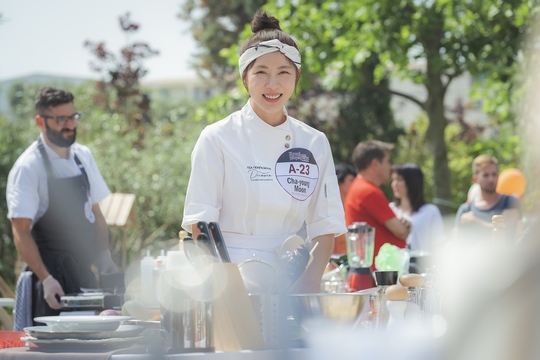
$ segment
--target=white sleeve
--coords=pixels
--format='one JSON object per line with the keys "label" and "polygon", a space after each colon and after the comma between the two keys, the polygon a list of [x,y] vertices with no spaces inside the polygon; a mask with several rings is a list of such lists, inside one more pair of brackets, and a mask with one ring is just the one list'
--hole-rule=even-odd
{"label": "white sleeve", "polygon": [[336,237],[346,232],[345,219],[344,211],[340,196],[337,177],[335,172],[335,168],[328,140],[324,136],[323,155],[319,162],[319,181],[310,201],[308,208],[308,214],[306,220],[308,236],[312,239],[321,235],[332,234]]}
{"label": "white sleeve", "polygon": [[191,160],[191,171],[185,201],[182,227],[189,232],[191,232],[191,225],[200,221],[219,221],[219,214],[222,204],[222,196],[224,177],[224,162],[223,153],[220,147],[217,136],[206,127],[201,133],[192,153]]}
{"label": "white sleeve", "polygon": [[39,189],[39,178],[31,166],[23,166],[16,164],[9,173],[6,194],[8,209],[8,219],[19,218],[27,218],[34,221],[38,211],[40,202]]}

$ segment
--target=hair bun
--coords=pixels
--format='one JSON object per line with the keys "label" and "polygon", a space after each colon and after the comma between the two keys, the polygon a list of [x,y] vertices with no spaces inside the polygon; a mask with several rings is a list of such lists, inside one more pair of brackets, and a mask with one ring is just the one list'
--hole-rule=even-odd
{"label": "hair bun", "polygon": [[251,29],[254,34],[262,30],[269,29],[274,29],[281,30],[278,19],[274,17],[270,16],[263,10],[258,10],[255,14],[253,19],[251,22]]}

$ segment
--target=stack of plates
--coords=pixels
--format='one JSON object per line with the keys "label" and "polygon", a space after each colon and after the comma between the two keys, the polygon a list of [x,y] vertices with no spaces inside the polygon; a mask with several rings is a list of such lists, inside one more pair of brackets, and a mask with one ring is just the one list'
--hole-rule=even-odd
{"label": "stack of plates", "polygon": [[135,325],[124,325],[123,322],[131,319],[131,317],[121,316],[49,316],[45,317],[38,317],[33,320],[47,324],[46,326],[38,326],[26,327],[24,330],[27,336],[20,339],[33,344],[39,348],[58,351],[104,351],[128,347],[134,344],[142,338],[141,333],[145,330],[145,326]]}

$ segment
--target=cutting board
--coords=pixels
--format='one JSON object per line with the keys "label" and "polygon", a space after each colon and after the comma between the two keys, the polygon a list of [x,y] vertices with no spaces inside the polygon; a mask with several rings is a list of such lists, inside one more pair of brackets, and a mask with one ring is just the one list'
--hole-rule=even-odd
{"label": "cutting board", "polygon": [[213,266],[214,289],[216,297],[214,303],[213,313],[214,323],[214,338],[216,351],[262,350],[266,348],[259,321],[255,313],[251,302],[240,274],[237,264],[231,263],[215,263]]}

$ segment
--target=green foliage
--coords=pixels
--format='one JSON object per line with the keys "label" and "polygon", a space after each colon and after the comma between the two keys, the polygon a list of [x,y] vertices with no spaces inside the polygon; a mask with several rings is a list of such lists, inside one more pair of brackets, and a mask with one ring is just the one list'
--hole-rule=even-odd
{"label": "green foliage", "polygon": [[[533,2],[528,0],[503,1],[497,0],[472,2],[468,0],[399,1],[389,0],[347,0],[336,2],[332,0],[321,0],[314,3],[310,0],[298,0],[277,4],[273,2],[266,5],[265,9],[281,20],[282,27],[289,30],[298,40],[302,53],[303,70],[323,77],[326,89],[344,89],[354,91],[362,87],[390,92],[413,101],[426,111],[430,125],[426,133],[425,143],[429,146],[434,159],[435,187],[439,196],[449,197],[451,188],[444,132],[447,122],[444,112],[444,99],[447,87],[454,77],[469,71],[475,77],[482,75],[483,80],[479,93],[490,98],[484,103],[489,114],[498,121],[513,119],[511,102],[513,87],[511,80],[514,75],[530,17]],[[380,85],[384,78],[396,78],[412,81],[425,87],[428,96],[425,100],[414,93],[399,93]],[[377,55],[380,61],[371,72],[361,66]]]}
{"label": "green foliage", "polygon": [[16,121],[11,121],[5,118],[0,117],[0,148],[0,274],[8,283],[13,284],[15,264],[17,258],[15,247],[11,238],[11,223],[7,218],[7,213],[6,190],[8,174],[16,158],[21,154],[31,141],[37,137],[38,133],[37,129],[31,119]]}
{"label": "green foliage", "polygon": [[195,68],[203,77],[212,79],[225,88],[229,88],[235,84],[236,78],[230,74],[236,74],[236,63],[231,65],[224,57],[220,55],[220,51],[238,43],[240,34],[244,28],[252,19],[254,13],[268,1],[266,0],[235,0],[231,1],[211,0],[185,0],[182,5],[182,9],[178,16],[182,19],[188,21],[191,25],[191,30],[198,47],[194,62]]}

